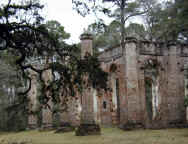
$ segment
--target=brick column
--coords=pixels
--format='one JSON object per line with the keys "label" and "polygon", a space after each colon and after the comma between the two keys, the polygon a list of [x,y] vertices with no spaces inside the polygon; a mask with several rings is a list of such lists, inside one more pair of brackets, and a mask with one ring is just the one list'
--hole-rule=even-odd
{"label": "brick column", "polygon": [[[96,124],[97,118],[97,99],[96,94],[94,89],[90,87],[91,88],[85,88],[85,91],[84,89],[81,95],[82,103],[81,120],[81,122],[80,126],[76,129],[76,132],[75,132],[77,136],[92,135],[100,134],[100,129],[99,125]],[[85,58],[83,57],[88,54],[92,55],[93,54],[92,43],[92,35],[90,34],[82,34],[81,37],[81,58]],[[86,76],[85,78],[87,79],[90,78]]]}
{"label": "brick column", "polygon": [[172,43],[168,45],[169,52],[168,61],[167,71],[168,75],[168,83],[167,81],[168,93],[167,103],[168,107],[168,121],[172,121],[177,119],[178,109],[177,104],[179,100],[178,95],[178,82],[177,78],[178,74],[177,59],[177,49],[176,45]]}
{"label": "brick column", "polygon": [[137,122],[140,118],[140,105],[139,101],[140,101],[138,82],[138,76],[137,65],[138,67],[137,60],[137,53],[136,40],[128,40],[125,47],[126,53],[126,57],[125,55],[126,63],[126,80],[127,90],[128,112],[128,120],[133,122]]}
{"label": "brick column", "polygon": [[28,94],[29,102],[29,112],[30,114],[28,116],[28,127],[32,129],[37,128],[37,123],[38,119],[37,118],[37,114],[35,113],[37,109],[37,75],[32,71],[30,71],[31,79],[31,89]]}
{"label": "brick column", "polygon": [[[81,119],[81,123],[93,123],[94,121],[94,115],[93,111],[94,113],[93,107],[94,109],[93,102],[94,98],[93,100],[94,89],[92,88],[87,88],[82,92],[81,96],[82,94],[82,106]],[[93,39],[91,34],[82,34],[81,37],[81,58],[85,58],[83,57],[88,54],[93,55],[92,40]]]}
{"label": "brick column", "polygon": [[[42,126],[45,130],[46,129],[52,128],[52,111],[47,107],[43,107],[42,112]],[[44,72],[43,77],[44,80],[47,86],[48,82],[52,80],[52,72],[50,70],[46,70],[48,71]],[[48,102],[48,104],[52,109],[53,103],[51,100],[51,98]],[[47,95],[47,96],[51,97],[49,95],[49,91],[46,91]]]}
{"label": "brick column", "polygon": [[86,33],[82,34],[80,38],[81,40],[81,57],[83,58],[86,54],[87,53],[91,54],[92,56],[93,54],[92,42],[93,38],[91,34],[84,34]]}

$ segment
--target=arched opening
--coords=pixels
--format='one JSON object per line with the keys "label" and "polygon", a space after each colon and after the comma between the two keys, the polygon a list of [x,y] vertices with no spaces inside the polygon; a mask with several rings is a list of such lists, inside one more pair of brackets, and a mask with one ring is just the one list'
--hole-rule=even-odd
{"label": "arched opening", "polygon": [[160,110],[160,101],[159,84],[159,69],[160,65],[157,60],[153,59],[148,59],[145,63],[143,67],[144,69],[145,88],[146,106],[148,116],[150,120],[156,120],[158,118]]}
{"label": "arched opening", "polygon": [[120,100],[119,85],[119,79],[115,76],[115,72],[112,76],[112,97],[113,111],[114,112],[116,113],[116,122],[119,123],[120,121]]}
{"label": "arched opening", "polygon": [[158,76],[157,75],[153,75],[153,73],[148,74],[147,72],[147,74],[150,76],[146,76],[145,79],[145,86],[146,102],[146,106],[148,114],[149,119],[152,120],[156,119],[157,115],[158,117],[159,109],[159,104],[160,100],[158,88],[159,88]]}
{"label": "arched opening", "polygon": [[119,123],[120,120],[120,101],[119,88],[119,80],[117,77],[116,82],[116,92],[117,106],[117,117]]}
{"label": "arched opening", "polygon": [[145,87],[146,101],[146,107],[149,119],[152,120],[153,114],[152,110],[153,112],[152,107],[152,80],[150,78],[146,77],[145,80]]}

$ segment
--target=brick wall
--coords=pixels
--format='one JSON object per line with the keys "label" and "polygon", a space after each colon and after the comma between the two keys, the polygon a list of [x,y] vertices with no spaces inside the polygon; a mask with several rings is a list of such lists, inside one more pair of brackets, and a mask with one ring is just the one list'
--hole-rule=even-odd
{"label": "brick wall", "polygon": [[[120,105],[120,117],[119,124],[126,123],[127,121],[131,121],[144,124],[147,127],[164,127],[169,126],[170,123],[183,122],[185,119],[185,108],[183,104],[185,95],[184,90],[185,85],[184,84],[184,65],[188,64],[188,47],[184,45],[177,45],[171,44],[169,45],[161,43],[154,43],[146,41],[132,41],[128,41],[124,50],[119,47],[114,48],[105,50],[99,57],[102,63],[101,65],[104,70],[110,73],[110,76],[113,76],[109,70],[109,68],[112,63],[117,65],[118,69],[115,73],[116,77],[120,79],[119,83]],[[158,73],[159,85],[158,89],[159,101],[159,116],[155,119],[149,120],[147,111],[146,106],[145,83],[145,74],[143,66],[148,59],[153,59],[157,61],[159,65],[158,69],[159,75]],[[117,115],[113,110],[112,100],[113,91],[111,92],[103,93],[100,97],[100,101],[106,100],[109,106],[107,108],[106,112],[102,112],[104,111],[102,106],[100,106],[102,121],[103,124],[118,123],[113,121]],[[109,77],[109,85],[113,88],[111,82]]]}

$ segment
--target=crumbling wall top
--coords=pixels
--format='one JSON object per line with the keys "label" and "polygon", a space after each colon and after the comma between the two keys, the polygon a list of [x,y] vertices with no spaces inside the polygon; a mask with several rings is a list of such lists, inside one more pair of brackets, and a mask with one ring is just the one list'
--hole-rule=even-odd
{"label": "crumbling wall top", "polygon": [[89,33],[83,33],[82,35],[81,33],[80,40],[93,40],[93,35]]}

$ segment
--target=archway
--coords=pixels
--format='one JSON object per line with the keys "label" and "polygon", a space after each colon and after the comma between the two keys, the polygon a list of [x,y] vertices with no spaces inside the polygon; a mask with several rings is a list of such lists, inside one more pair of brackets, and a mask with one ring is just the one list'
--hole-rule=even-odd
{"label": "archway", "polygon": [[145,93],[146,107],[148,118],[151,120],[156,120],[159,115],[160,105],[160,101],[159,84],[159,62],[158,64],[157,60],[150,59],[146,61],[144,66],[144,70],[145,88]]}
{"label": "archway", "polygon": [[145,80],[145,87],[146,101],[146,107],[149,119],[151,120],[153,116],[152,107],[152,80],[150,78],[146,77]]}

